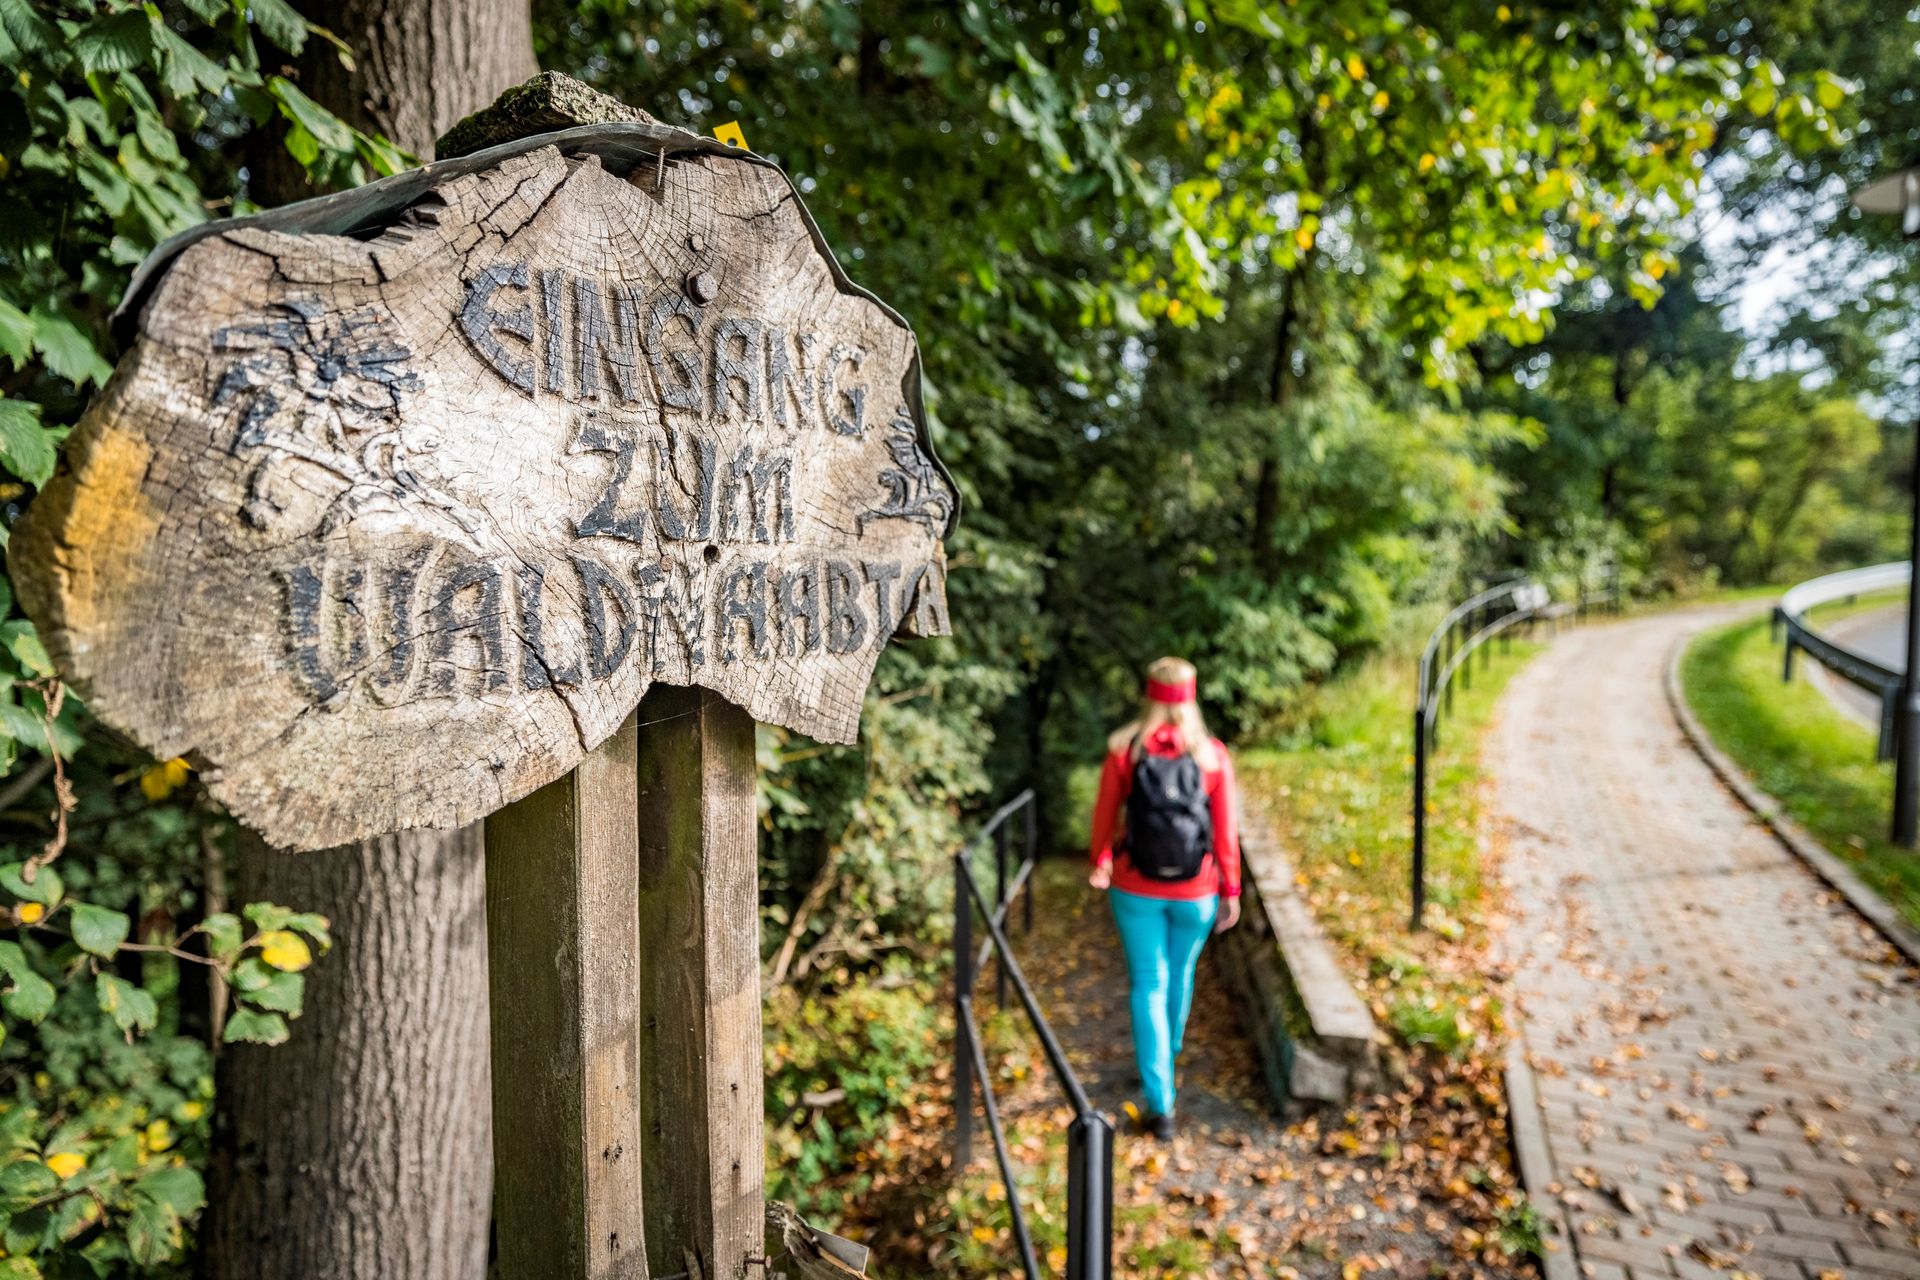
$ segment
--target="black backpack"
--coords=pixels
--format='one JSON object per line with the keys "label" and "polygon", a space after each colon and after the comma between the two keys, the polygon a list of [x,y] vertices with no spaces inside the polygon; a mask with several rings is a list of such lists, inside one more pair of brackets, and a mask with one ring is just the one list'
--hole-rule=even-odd
{"label": "black backpack", "polygon": [[1149,879],[1168,882],[1190,879],[1198,875],[1212,846],[1213,832],[1210,807],[1201,769],[1191,754],[1183,753],[1174,757],[1157,756],[1136,746],[1137,755],[1128,800],[1123,846],[1135,869]]}

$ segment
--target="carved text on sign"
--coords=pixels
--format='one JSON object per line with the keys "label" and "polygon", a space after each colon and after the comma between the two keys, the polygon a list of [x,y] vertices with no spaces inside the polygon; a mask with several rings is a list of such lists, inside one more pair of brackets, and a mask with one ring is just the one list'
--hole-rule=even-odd
{"label": "carved text on sign", "polygon": [[954,493],[922,442],[912,335],[892,314],[844,284],[813,239],[784,178],[742,158],[691,154],[631,168],[541,147],[433,188],[386,232],[358,237],[292,234],[239,224],[185,249],[155,285],[132,352],[76,434],[70,469],[48,488],[16,536],[22,597],[94,710],[161,755],[191,754],[218,796],[277,843],[306,849],[410,826],[463,824],[557,777],[613,731],[653,680],[705,684],[764,719],[832,740],[851,740],[874,661],[895,631],[945,632],[943,537]]}

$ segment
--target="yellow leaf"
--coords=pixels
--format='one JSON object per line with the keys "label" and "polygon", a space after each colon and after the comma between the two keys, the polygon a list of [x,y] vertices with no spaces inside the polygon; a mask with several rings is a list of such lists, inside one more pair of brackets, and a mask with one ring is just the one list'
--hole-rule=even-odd
{"label": "yellow leaf", "polygon": [[1365,66],[1361,59],[1356,55],[1350,55],[1346,65],[1348,73],[1352,79],[1357,81],[1365,78],[1366,71]]}
{"label": "yellow leaf", "polygon": [[995,1233],[992,1228],[985,1226],[976,1226],[972,1232],[973,1239],[977,1242],[983,1244],[990,1244],[995,1238]]}
{"label": "yellow leaf", "polygon": [[1304,252],[1312,249],[1314,242],[1314,234],[1312,230],[1303,227],[1296,230],[1294,234],[1294,239],[1300,251]]}
{"label": "yellow leaf", "polygon": [[288,972],[297,972],[309,966],[312,958],[308,944],[298,935],[286,930],[274,930],[262,934],[259,940],[261,959],[271,967]]}
{"label": "yellow leaf", "polygon": [[157,802],[164,799],[186,782],[191,772],[191,766],[182,758],[175,758],[155,765],[143,772],[140,778],[140,788],[148,802]]}
{"label": "yellow leaf", "polygon": [[45,908],[42,904],[34,902],[23,902],[17,906],[15,913],[19,922],[23,924],[35,924],[45,916]]}
{"label": "yellow leaf", "polygon": [[45,1158],[47,1167],[63,1180],[73,1176],[86,1166],[86,1158],[78,1153],[68,1152],[61,1152]]}
{"label": "yellow leaf", "polygon": [[168,1120],[163,1118],[155,1120],[146,1127],[145,1134],[150,1151],[160,1152],[169,1149],[175,1141],[171,1126]]}
{"label": "yellow leaf", "polygon": [[1424,174],[1433,170],[1437,163],[1437,157],[1431,153],[1424,153],[1420,158],[1418,164],[1419,172]]}
{"label": "yellow leaf", "polygon": [[1390,96],[1384,89],[1376,92],[1372,101],[1373,110],[1377,113],[1385,110],[1390,101]]}

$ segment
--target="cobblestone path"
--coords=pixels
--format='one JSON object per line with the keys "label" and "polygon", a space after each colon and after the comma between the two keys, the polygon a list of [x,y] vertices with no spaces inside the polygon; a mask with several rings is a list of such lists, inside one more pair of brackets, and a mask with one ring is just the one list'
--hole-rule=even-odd
{"label": "cobblestone path", "polygon": [[1506,940],[1525,1047],[1534,1069],[1553,1179],[1550,1196],[1570,1229],[1577,1273],[1599,1280],[1706,1275],[1814,1280],[1920,1278],[1920,978],[1843,902],[1749,816],[1687,745],[1662,693],[1665,668],[1677,641],[1752,606],[1691,610],[1570,631],[1511,684],[1489,743],[1494,813],[1517,914]]}

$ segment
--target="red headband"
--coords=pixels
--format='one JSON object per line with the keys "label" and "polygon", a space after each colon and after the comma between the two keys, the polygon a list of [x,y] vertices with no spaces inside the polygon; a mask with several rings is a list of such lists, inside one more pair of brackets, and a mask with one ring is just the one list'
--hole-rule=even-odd
{"label": "red headband", "polygon": [[1197,694],[1196,682],[1193,678],[1182,682],[1164,682],[1150,677],[1146,684],[1146,695],[1149,700],[1159,703],[1170,704],[1181,704],[1195,701]]}

